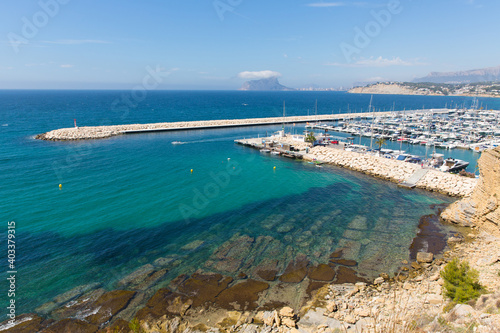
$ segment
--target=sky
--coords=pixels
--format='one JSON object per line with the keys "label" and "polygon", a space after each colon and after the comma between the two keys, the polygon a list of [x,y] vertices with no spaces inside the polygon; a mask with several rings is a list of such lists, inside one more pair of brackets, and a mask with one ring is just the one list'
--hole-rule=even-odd
{"label": "sky", "polygon": [[283,85],[295,88],[314,86],[326,88],[350,87],[359,82],[394,81],[409,81],[433,72],[466,70],[500,66],[499,18],[500,0],[373,0],[365,1],[289,0],[142,0],[2,0],[0,4],[0,89],[129,89],[139,85],[154,89],[185,89],[226,90],[239,89],[245,80],[277,76]]}

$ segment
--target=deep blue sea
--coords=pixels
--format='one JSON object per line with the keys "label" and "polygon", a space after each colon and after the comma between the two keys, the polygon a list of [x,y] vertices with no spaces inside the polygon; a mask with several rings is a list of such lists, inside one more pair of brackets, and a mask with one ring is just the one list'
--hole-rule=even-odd
{"label": "deep blue sea", "polygon": [[[0,244],[4,258],[0,267],[7,275],[7,223],[16,221],[16,298],[19,313],[25,313],[78,285],[98,282],[111,289],[118,280],[135,269],[160,257],[175,256],[179,264],[169,272],[169,279],[201,268],[218,246],[236,235],[271,236],[293,253],[304,253],[319,262],[339,247],[349,247],[348,255],[357,261],[366,276],[373,276],[378,271],[394,271],[400,261],[409,257],[408,247],[416,233],[419,217],[432,213],[429,205],[452,202],[450,198],[417,190],[400,189],[396,185],[335,167],[317,168],[310,164],[262,154],[257,151],[234,144],[233,140],[273,132],[277,127],[259,127],[121,136],[103,140],[75,142],[47,142],[35,140],[34,135],[54,129],[73,126],[74,118],[79,126],[281,116],[285,100],[287,116],[312,114],[317,99],[317,114],[367,110],[371,96],[332,92],[159,91],[152,91],[135,101],[129,91],[0,91]],[[373,104],[377,110],[437,108],[453,105],[470,105],[472,98],[374,95]],[[480,99],[484,106],[499,110],[500,100]],[[461,152],[455,157],[469,159],[473,164],[477,157],[470,152]],[[181,248],[196,240],[202,246]],[[1,294],[9,288],[2,277]],[[1,296],[2,309],[9,299]],[[174,140],[185,144],[172,145]]]}

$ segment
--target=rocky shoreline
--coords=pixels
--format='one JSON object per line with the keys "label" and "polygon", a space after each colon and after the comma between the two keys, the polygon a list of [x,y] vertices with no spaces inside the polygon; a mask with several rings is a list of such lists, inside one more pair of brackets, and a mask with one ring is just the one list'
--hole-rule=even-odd
{"label": "rocky shoreline", "polygon": [[[358,263],[350,258],[351,249],[338,249],[330,254],[326,262],[316,262],[302,254],[294,255],[290,252],[284,260],[266,260],[251,269],[245,269],[253,257],[248,254],[265,249],[280,251],[272,237],[264,236],[254,239],[246,235],[235,235],[232,239],[220,246],[206,262],[204,267],[189,275],[182,274],[167,284],[161,284],[169,270],[178,265],[178,259],[174,257],[160,258],[137,269],[116,283],[117,290],[106,291],[100,283],[79,286],[56,297],[36,310],[36,314],[28,314],[17,318],[17,325],[9,328],[5,322],[0,325],[0,330],[7,328],[6,332],[28,332],[37,331],[50,332],[69,331],[94,332],[108,328],[128,330],[129,322],[134,318],[149,332],[157,332],[159,326],[167,327],[165,331],[174,332],[174,327],[183,328],[189,331],[204,331],[212,327],[218,327],[223,331],[232,331],[231,327],[245,324],[258,325],[248,327],[252,329],[266,330],[270,327],[284,325],[289,328],[295,325],[310,325],[310,316],[317,316],[321,308],[331,308],[327,301],[333,299],[332,293],[350,302],[344,293],[360,296],[371,288],[373,281],[358,275],[356,270]],[[345,312],[350,308],[339,304],[338,312],[321,315],[321,320],[327,320],[331,325],[346,322],[361,321],[367,311]],[[433,244],[435,236],[443,238],[444,234],[434,234],[427,226],[438,223],[436,214],[434,220],[432,216],[422,216],[419,235],[426,241],[419,243],[417,235],[411,247],[418,251],[423,250],[423,244]],[[416,265],[403,261],[400,269],[393,277],[386,274],[375,280],[375,285],[405,281],[410,277]],[[195,248],[201,245],[197,240],[184,248]],[[436,254],[445,247],[430,247]],[[356,227],[360,228],[360,221],[356,221]],[[360,293],[353,291],[357,287]],[[159,285],[163,288],[153,288]]]}
{"label": "rocky shoreline", "polygon": [[[152,295],[140,311],[131,313],[130,309],[141,295],[140,284],[153,279],[159,270],[152,272],[150,267],[143,267],[123,280],[125,286],[131,290],[117,290],[106,292],[97,286],[91,285],[68,292],[54,299],[65,304],[61,306],[47,319],[35,314],[23,315],[17,318],[17,325],[7,328],[5,322],[0,325],[0,331],[11,332],[135,332],[140,328],[145,332],[275,332],[403,332],[445,332],[474,326],[477,332],[497,332],[500,328],[500,281],[498,274],[500,267],[500,239],[474,227],[466,235],[448,238],[448,245],[452,248],[437,259],[432,253],[418,252],[415,261],[404,261],[399,272],[393,276],[382,273],[380,277],[371,282],[366,281],[324,282],[312,294],[307,302],[295,307],[278,302],[273,302],[264,307],[257,305],[258,297],[269,290],[269,284],[242,276],[233,285],[233,279],[219,274],[197,272],[191,276],[181,276],[166,288],[162,288]],[[479,280],[490,292],[472,303],[455,305],[451,310],[446,308],[447,302],[442,293],[443,281],[439,273],[446,263],[454,258],[468,260],[471,266],[479,271]],[[318,266],[313,269],[307,269],[304,274],[325,280],[329,272]],[[290,278],[296,277],[302,266],[299,261],[291,271]],[[294,285],[287,284],[281,292],[293,295]],[[331,258],[340,262],[341,253],[333,253]]]}

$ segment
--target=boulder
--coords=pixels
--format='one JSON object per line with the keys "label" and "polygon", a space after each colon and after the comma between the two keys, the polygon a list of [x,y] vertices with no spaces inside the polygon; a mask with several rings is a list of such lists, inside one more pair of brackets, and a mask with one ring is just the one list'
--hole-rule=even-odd
{"label": "boulder", "polygon": [[282,325],[283,325],[289,328],[296,328],[296,324],[294,320],[292,318],[286,317],[282,319]]}
{"label": "boulder", "polygon": [[424,252],[418,252],[416,258],[418,263],[432,263],[434,256],[432,253]]}
{"label": "boulder", "polygon": [[282,317],[290,317],[290,318],[294,317],[294,312],[292,308],[288,307],[284,307],[279,311],[279,315]]}

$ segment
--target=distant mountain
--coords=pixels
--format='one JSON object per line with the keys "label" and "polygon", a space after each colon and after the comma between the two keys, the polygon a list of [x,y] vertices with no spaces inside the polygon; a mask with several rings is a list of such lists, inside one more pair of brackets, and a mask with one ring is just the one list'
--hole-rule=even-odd
{"label": "distant mountain", "polygon": [[493,82],[500,81],[500,66],[496,67],[492,67],[488,68],[471,70],[467,71],[449,72],[432,72],[428,75],[424,77],[413,80],[413,82],[422,82],[441,83],[456,84],[465,83],[488,82]]}
{"label": "distant mountain", "polygon": [[295,89],[284,86],[280,84],[277,77],[268,78],[257,80],[253,80],[245,82],[239,90],[254,91],[291,91],[295,90]]}

